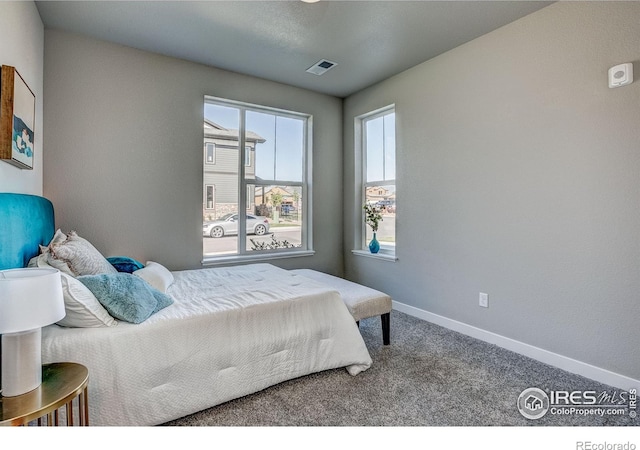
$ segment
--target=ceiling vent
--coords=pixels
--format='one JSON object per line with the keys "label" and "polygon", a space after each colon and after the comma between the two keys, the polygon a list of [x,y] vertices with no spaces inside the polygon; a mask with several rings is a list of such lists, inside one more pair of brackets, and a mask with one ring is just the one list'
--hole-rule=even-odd
{"label": "ceiling vent", "polygon": [[323,74],[338,64],[332,61],[324,60],[320,60],[315,64],[311,67],[305,71],[317,75],[321,75]]}

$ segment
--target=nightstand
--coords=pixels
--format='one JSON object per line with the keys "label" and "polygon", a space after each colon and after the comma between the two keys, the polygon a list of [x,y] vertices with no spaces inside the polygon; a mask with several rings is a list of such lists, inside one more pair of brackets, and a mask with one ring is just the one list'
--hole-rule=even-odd
{"label": "nightstand", "polygon": [[[21,426],[37,419],[37,425],[59,426],[62,421],[69,426],[74,426],[74,399],[77,399],[78,415],[78,426],[89,426],[88,398],[87,394],[88,370],[85,366],[76,363],[64,362],[43,365],[42,384],[34,390],[22,395],[13,397],[0,397],[0,426]],[[66,405],[66,420],[61,420],[59,409]]]}

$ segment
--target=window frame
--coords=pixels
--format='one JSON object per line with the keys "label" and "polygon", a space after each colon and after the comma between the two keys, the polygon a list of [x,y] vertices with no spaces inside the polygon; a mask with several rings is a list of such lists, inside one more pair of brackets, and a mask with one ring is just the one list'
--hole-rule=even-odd
{"label": "window frame", "polygon": [[[215,196],[215,184],[206,184],[204,185],[205,191],[205,210],[215,210],[216,205]],[[209,188],[211,188],[212,196],[212,205],[213,206],[209,207],[208,202],[209,197],[208,192]]]}
{"label": "window frame", "polygon": [[[247,236],[246,227],[238,226],[237,253],[212,256],[203,254],[203,265],[225,264],[231,262],[264,260],[314,255],[312,233],[312,150],[313,116],[310,114],[276,108],[205,95],[203,102],[238,109],[239,113],[238,168],[238,210],[239,222],[245,223],[247,219],[247,204],[250,203],[248,185],[259,186],[300,186],[302,193],[300,200],[304,212],[301,225],[301,247],[290,249],[256,250],[248,250],[246,244]],[[247,150],[251,151],[251,146],[246,143],[246,111],[251,111],[296,119],[303,121],[303,136],[302,177],[301,181],[252,179],[246,179],[246,169],[251,166],[251,160],[247,156]],[[246,165],[248,159],[250,164]]]}
{"label": "window frame", "polygon": [[246,146],[245,144],[245,167],[251,167],[251,146]]}
{"label": "window frame", "polygon": [[[216,163],[216,159],[217,147],[215,142],[205,142],[204,156],[205,164],[211,165],[215,165]],[[207,157],[208,156],[209,146],[213,147],[212,156],[212,160],[213,161],[209,162]]]}
{"label": "window frame", "polygon": [[[362,206],[366,200],[366,190],[373,186],[393,186],[397,194],[396,180],[397,174],[394,169],[395,179],[367,181],[367,123],[371,121],[390,114],[396,114],[396,108],[395,103],[355,117],[354,122],[355,152],[356,184],[356,208],[354,237],[355,249],[351,252],[357,255],[374,257],[380,259],[397,260],[396,253],[396,245],[383,242],[380,242],[380,251],[376,254],[370,253],[366,239],[367,226]],[[394,161],[397,170],[397,130],[396,132]],[[386,161],[383,144],[383,178],[385,177]],[[397,240],[397,207],[395,222],[396,227],[395,234]],[[383,130],[383,143],[385,139]]]}

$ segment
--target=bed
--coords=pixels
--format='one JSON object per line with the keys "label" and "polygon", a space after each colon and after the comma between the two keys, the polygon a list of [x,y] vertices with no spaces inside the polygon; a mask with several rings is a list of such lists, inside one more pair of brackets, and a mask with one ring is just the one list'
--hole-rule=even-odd
{"label": "bed", "polygon": [[[165,291],[175,302],[139,324],[120,322],[116,326],[100,328],[69,328],[53,325],[43,329],[43,362],[69,361],[82,363],[89,368],[90,421],[92,425],[153,425],[160,424],[263,389],[281,382],[320,371],[344,367],[353,376],[370,367],[371,358],[354,322],[337,291],[321,283],[301,277],[269,264],[253,264],[244,266],[171,272],[175,282]],[[39,245],[46,245],[54,234],[53,209],[49,201],[41,197],[16,194],[0,194],[0,222],[9,224],[0,231],[0,269],[26,266],[29,260],[38,253]]]}

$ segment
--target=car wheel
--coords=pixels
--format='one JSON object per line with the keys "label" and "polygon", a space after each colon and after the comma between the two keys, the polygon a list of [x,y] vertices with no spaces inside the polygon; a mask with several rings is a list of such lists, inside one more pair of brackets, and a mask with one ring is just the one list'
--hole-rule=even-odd
{"label": "car wheel", "polygon": [[255,234],[259,236],[264,235],[266,232],[266,228],[264,225],[260,224],[259,224],[255,227],[254,232]]}
{"label": "car wheel", "polygon": [[211,229],[210,236],[213,238],[220,238],[224,236],[224,231],[222,227],[217,226]]}

